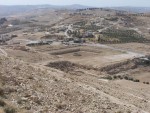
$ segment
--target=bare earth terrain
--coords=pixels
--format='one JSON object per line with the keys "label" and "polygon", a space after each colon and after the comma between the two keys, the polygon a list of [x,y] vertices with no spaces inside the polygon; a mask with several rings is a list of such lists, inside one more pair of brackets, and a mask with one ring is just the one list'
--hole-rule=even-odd
{"label": "bare earth terrain", "polygon": [[1,19],[0,32],[0,113],[150,113],[150,31],[149,14],[145,13],[141,16],[140,14],[135,15],[135,14],[102,8],[90,8],[88,9],[80,9],[76,10],[70,9],[41,9],[33,10],[27,13],[8,15],[7,17]]}

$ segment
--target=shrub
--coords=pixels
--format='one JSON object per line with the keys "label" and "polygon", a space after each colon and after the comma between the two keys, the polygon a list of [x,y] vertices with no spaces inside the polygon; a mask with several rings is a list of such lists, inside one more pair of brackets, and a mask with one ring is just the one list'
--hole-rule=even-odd
{"label": "shrub", "polygon": [[137,79],[135,80],[133,81],[135,82],[139,82],[141,81]]}
{"label": "shrub", "polygon": [[114,79],[117,79],[117,76],[114,76]]}
{"label": "shrub", "polygon": [[65,109],[66,107],[66,105],[64,104],[57,104],[56,107],[58,109]]}
{"label": "shrub", "polygon": [[149,82],[146,82],[146,84],[149,84]]}
{"label": "shrub", "polygon": [[129,77],[125,76],[124,79],[129,80]]}
{"label": "shrub", "polygon": [[33,80],[35,78],[33,76],[29,76],[28,79]]}
{"label": "shrub", "polygon": [[18,104],[22,104],[22,100],[19,98],[17,101]]}
{"label": "shrub", "polygon": [[116,77],[120,78],[122,76],[119,75]]}
{"label": "shrub", "polygon": [[116,76],[115,74],[114,79],[121,79],[122,81],[123,77],[119,75],[120,76]]}
{"label": "shrub", "polygon": [[6,105],[6,103],[2,100],[0,100],[0,106],[2,106],[2,107]]}
{"label": "shrub", "polygon": [[16,113],[16,110],[13,108],[9,106],[10,107],[7,107],[4,109],[5,113]]}
{"label": "shrub", "polygon": [[129,77],[128,79],[132,81],[133,81],[133,78]]}
{"label": "shrub", "polygon": [[1,87],[0,90],[0,96],[4,96],[4,91]]}
{"label": "shrub", "polygon": [[123,79],[123,77],[120,77],[120,79]]}
{"label": "shrub", "polygon": [[114,79],[110,76],[106,77],[106,79],[110,80]]}

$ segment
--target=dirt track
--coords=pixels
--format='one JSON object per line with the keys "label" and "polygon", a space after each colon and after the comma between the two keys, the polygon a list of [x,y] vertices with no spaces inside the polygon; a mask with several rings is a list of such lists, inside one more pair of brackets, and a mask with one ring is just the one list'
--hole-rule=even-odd
{"label": "dirt track", "polygon": [[5,56],[6,58],[8,56],[7,52],[4,50],[0,48],[0,54]]}

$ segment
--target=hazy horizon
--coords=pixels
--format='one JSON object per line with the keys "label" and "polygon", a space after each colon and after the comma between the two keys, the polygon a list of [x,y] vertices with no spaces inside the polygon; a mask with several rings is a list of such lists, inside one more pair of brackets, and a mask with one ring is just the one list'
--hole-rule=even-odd
{"label": "hazy horizon", "polygon": [[16,0],[9,0],[5,1],[2,1],[1,0],[0,5],[45,5],[43,4],[48,5],[69,5],[78,4],[87,6],[102,7],[118,7],[127,6],[131,7],[129,6],[134,7],[150,7],[150,1],[148,0],[137,0],[139,1],[135,0],[110,0],[112,1],[108,0],[95,0],[94,2],[92,1],[91,3],[91,0],[81,0],[83,1],[79,0],[54,0],[56,1],[50,0],[43,0],[45,1],[37,0],[28,0],[24,1]]}

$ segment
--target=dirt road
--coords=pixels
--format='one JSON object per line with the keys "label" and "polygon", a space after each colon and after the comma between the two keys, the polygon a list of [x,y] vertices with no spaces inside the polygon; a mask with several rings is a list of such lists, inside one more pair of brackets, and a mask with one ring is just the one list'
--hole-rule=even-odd
{"label": "dirt road", "polygon": [[5,52],[7,51],[4,51],[4,50],[0,48],[0,55],[3,55],[7,57],[9,55]]}

